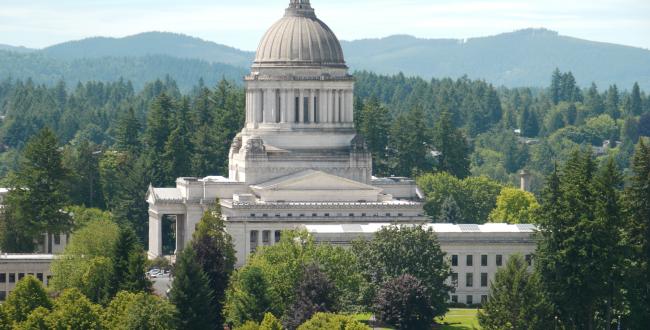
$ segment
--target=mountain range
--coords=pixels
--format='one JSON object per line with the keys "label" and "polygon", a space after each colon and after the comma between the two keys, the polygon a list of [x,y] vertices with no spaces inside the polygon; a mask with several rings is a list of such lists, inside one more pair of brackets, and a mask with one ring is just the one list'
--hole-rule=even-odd
{"label": "mountain range", "polygon": [[[352,70],[366,70],[384,74],[403,73],[410,76],[420,76],[426,79],[449,77],[456,78],[464,76],[474,79],[483,79],[498,86],[515,87],[543,87],[549,85],[552,71],[558,68],[563,71],[572,71],[581,86],[586,87],[593,81],[602,88],[614,83],[623,89],[629,89],[637,81],[643,88],[650,89],[650,50],[619,45],[589,41],[565,36],[545,29],[528,29],[498,35],[464,40],[452,39],[422,39],[404,35],[397,35],[379,39],[368,39],[342,42],[346,60]],[[223,77],[237,81],[245,74],[253,59],[255,53],[180,34],[161,32],[150,32],[122,38],[98,37],[66,42],[39,50],[0,45],[0,78],[10,77],[25,79],[31,76],[36,82],[50,83],[63,79],[71,83],[88,80],[115,80],[121,77],[132,80],[137,89],[147,81],[168,75],[177,80],[182,89],[188,89],[201,78],[210,84]]]}

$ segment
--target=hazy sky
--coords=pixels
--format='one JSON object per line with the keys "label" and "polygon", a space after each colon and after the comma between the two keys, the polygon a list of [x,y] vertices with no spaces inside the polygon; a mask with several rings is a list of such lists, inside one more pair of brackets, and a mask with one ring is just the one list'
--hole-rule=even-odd
{"label": "hazy sky", "polygon": [[[409,34],[425,38],[464,38],[491,35],[531,27],[543,27],[558,31],[562,34],[592,40],[624,44],[650,49],[650,0],[393,0],[311,0],[318,14],[342,40],[382,37],[395,34]],[[94,36],[107,36],[120,37],[148,31],[165,31],[182,33],[248,50],[254,50],[264,31],[280,16],[290,0],[28,0],[0,0],[0,44],[20,45],[39,48],[65,41]]]}

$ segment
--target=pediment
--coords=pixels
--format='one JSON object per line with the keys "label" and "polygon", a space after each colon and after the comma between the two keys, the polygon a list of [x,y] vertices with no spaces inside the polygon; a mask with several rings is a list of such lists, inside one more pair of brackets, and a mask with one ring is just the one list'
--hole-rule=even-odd
{"label": "pediment", "polygon": [[381,192],[382,189],[376,187],[352,180],[319,171],[311,170],[306,170],[290,175],[282,177],[260,184],[251,187],[255,190],[342,190],[357,190]]}

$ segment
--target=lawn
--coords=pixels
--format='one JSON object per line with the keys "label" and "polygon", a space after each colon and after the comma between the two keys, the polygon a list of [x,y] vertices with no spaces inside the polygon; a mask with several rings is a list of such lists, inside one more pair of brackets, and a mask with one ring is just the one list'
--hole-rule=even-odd
{"label": "lawn", "polygon": [[477,315],[478,309],[453,309],[452,307],[442,320],[436,319],[439,324],[448,324],[441,327],[442,330],[465,330],[480,329],[478,322]]}
{"label": "lawn", "polygon": [[[444,324],[438,329],[445,330],[467,330],[480,329],[477,317],[477,309],[452,309],[441,319],[439,318],[435,320],[439,324]],[[372,314],[359,314],[355,316],[355,318],[367,324]],[[377,330],[389,330],[393,328],[379,328],[378,326]]]}

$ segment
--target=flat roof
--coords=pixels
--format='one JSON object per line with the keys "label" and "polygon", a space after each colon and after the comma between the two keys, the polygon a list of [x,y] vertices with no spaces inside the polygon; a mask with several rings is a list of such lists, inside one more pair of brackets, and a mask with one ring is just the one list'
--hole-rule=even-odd
{"label": "flat roof", "polygon": [[[536,226],[531,224],[505,224],[501,223],[473,224],[457,224],[436,223],[432,224],[425,224],[424,227],[428,229],[430,228],[437,233],[532,233],[536,230]],[[339,233],[343,234],[347,233],[370,234],[374,233],[380,230],[384,227],[394,226],[396,224],[386,223],[370,223],[366,224],[329,224],[303,225],[309,233],[334,234]]]}
{"label": "flat roof", "polygon": [[43,260],[50,261],[55,259],[55,255],[51,254],[6,254],[2,253],[4,254],[0,254],[0,261],[5,260],[17,261],[26,260]]}

